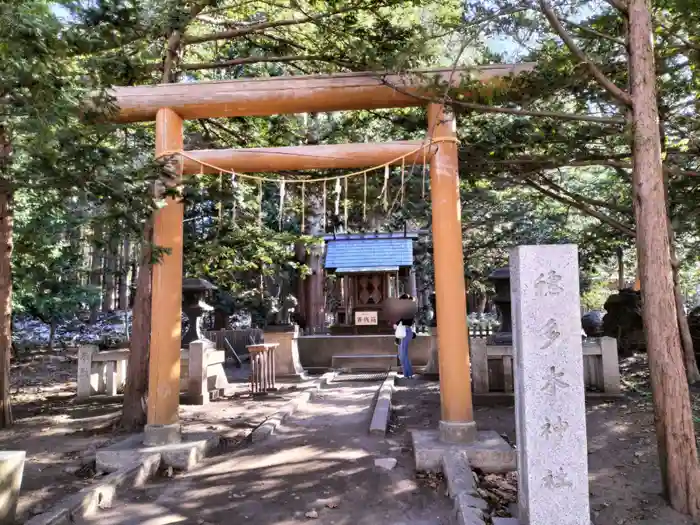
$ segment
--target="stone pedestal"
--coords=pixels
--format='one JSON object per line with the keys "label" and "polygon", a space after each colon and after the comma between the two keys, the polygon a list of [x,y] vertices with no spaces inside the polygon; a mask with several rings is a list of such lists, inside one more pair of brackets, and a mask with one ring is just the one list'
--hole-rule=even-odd
{"label": "stone pedestal", "polygon": [[13,525],[16,521],[16,510],[21,486],[26,455],[26,451],[0,451],[0,525]]}
{"label": "stone pedestal", "polygon": [[88,398],[94,392],[99,391],[99,379],[98,375],[92,373],[92,363],[93,355],[99,352],[99,348],[95,345],[84,345],[79,347],[78,352],[77,392],[77,397],[80,399]]}
{"label": "stone pedestal", "polygon": [[439,353],[437,331],[437,327],[431,328],[430,355],[429,360],[423,372],[423,376],[429,378],[434,379],[439,378]]}
{"label": "stone pedestal", "polygon": [[190,342],[188,356],[188,376],[186,389],[188,400],[191,404],[200,405],[209,404],[211,392],[218,396],[223,394],[228,384],[223,364],[225,360],[225,352],[216,350],[214,343],[205,339]]}
{"label": "stone pedestal", "polygon": [[292,325],[288,329],[282,330],[266,330],[264,334],[264,342],[267,344],[277,344],[274,354],[275,375],[278,380],[287,381],[302,380],[306,377],[305,372],[300,363],[298,345],[298,338],[300,334],[298,325]]}
{"label": "stone pedestal", "polygon": [[518,246],[510,254],[515,360],[515,400],[519,487],[519,518],[522,525],[545,525],[559,523],[570,525],[590,525],[586,422],[584,392],[579,289],[578,254],[576,245]]}
{"label": "stone pedestal", "polygon": [[181,426],[178,422],[174,424],[148,424],[144,426],[143,445],[147,447],[154,446],[159,446],[179,443],[182,441],[181,430]]}

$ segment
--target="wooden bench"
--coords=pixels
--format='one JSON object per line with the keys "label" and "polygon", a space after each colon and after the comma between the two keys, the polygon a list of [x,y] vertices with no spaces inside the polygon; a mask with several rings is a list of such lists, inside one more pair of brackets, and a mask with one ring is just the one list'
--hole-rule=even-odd
{"label": "wooden bench", "polygon": [[[339,369],[348,370],[386,371],[389,371],[397,365],[397,354],[352,354],[348,355],[332,355],[332,367],[335,371]],[[353,366],[337,366],[337,361],[352,361],[354,360],[360,362]],[[383,364],[386,366],[379,366]]]}

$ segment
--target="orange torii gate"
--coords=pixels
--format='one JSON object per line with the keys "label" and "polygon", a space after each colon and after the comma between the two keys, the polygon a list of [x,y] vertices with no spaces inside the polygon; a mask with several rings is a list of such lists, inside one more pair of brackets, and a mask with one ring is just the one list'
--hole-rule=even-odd
{"label": "orange torii gate", "polygon": [[[439,146],[428,148],[426,158],[430,166],[435,278],[436,287],[441,401],[440,437],[445,441],[469,443],[476,438],[476,426],[473,419],[458,173],[458,154],[455,120],[443,105],[429,102],[437,85],[425,78],[430,75],[441,84],[458,86],[467,75],[489,84],[533,68],[532,64],[481,66],[470,69],[424,71],[399,76],[376,73],[355,73],[320,76],[304,76],[114,88],[117,108],[116,122],[156,121],[156,157],[183,151],[183,121],[188,119],[285,114],[402,107],[428,106],[428,131]],[[169,198],[166,206],[155,212],[154,243],[171,250],[153,270],[148,406],[145,439],[146,444],[161,444],[179,441],[179,404],[181,317],[183,265],[183,203]],[[334,168],[366,168],[385,164],[416,151],[420,143],[403,141],[379,144],[350,144],[294,147],[187,151],[179,165],[180,174],[207,172],[206,164],[238,172],[269,172]],[[422,163],[423,151],[415,159]]]}

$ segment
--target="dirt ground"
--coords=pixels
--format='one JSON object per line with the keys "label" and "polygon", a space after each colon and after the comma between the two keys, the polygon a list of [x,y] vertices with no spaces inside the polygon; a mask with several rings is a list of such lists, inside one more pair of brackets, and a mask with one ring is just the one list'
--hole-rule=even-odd
{"label": "dirt ground", "polygon": [[[592,519],[594,525],[692,525],[692,520],[670,509],[661,497],[661,483],[653,422],[653,415],[645,362],[641,356],[626,360],[622,366],[626,391],[624,398],[613,401],[587,401],[587,423],[589,458],[589,473]],[[410,388],[399,388],[393,398],[394,411],[391,432],[404,437],[406,428],[437,427],[440,415],[439,389],[436,382],[418,382]],[[516,443],[513,402],[487,406],[476,401],[475,416],[479,428],[498,431],[512,443]],[[696,388],[693,392],[696,411],[696,431],[700,437],[700,392]]]}
{"label": "dirt ground", "polygon": [[[358,383],[334,382],[314,395],[311,402],[299,408],[270,438],[207,459],[195,469],[166,480],[155,480],[144,489],[134,489],[123,495],[113,508],[81,521],[79,525],[116,525],[157,524],[207,525],[250,522],[259,525],[300,525],[311,522],[324,525],[443,525],[451,523],[452,502],[445,494],[445,484],[437,477],[416,477],[408,436],[404,434],[386,438],[369,435],[368,431],[373,405],[380,381]],[[374,464],[377,459],[396,462],[387,469]]]}
{"label": "dirt ground", "polygon": [[[95,481],[94,460],[96,450],[126,437],[115,429],[121,409],[121,397],[96,396],[82,402],[76,399],[77,353],[62,350],[58,353],[36,352],[13,364],[12,373],[12,388],[13,412],[16,423],[12,429],[0,433],[0,448],[6,450],[26,450],[27,456],[18,511],[20,521],[45,511],[57,501]],[[295,386],[285,385],[275,394],[256,399],[243,394],[247,386],[241,382],[234,387],[233,396],[213,402],[206,406],[181,406],[180,413],[183,431],[216,430],[225,437],[227,446],[234,446],[245,438],[255,428],[308,385],[302,384]],[[241,378],[234,370],[231,379]]]}
{"label": "dirt ground", "polygon": [[[215,402],[205,407],[181,406],[181,416],[185,430],[224,430],[231,445],[223,455],[210,459],[200,472],[154,483],[149,490],[132,497],[135,512],[143,511],[143,518],[134,518],[133,524],[176,510],[178,523],[225,523],[225,516],[250,514],[256,523],[294,524],[306,521],[305,513],[315,509],[320,515],[316,522],[341,525],[346,523],[376,525],[377,516],[390,525],[412,524],[438,525],[450,508],[440,477],[416,477],[413,471],[410,428],[436,428],[440,413],[438,383],[419,381],[396,390],[390,432],[386,440],[369,439],[364,426],[369,413],[368,397],[375,388],[323,399],[309,412],[297,415],[285,425],[286,433],[257,446],[243,443],[244,438],[266,418],[299,392],[293,389],[257,401],[241,395]],[[16,427],[0,434],[0,447],[6,450],[15,448],[28,451],[19,512],[24,518],[45,510],[59,499],[95,481],[91,462],[97,449],[124,437],[114,430],[122,400],[95,397],[85,403],[75,400],[76,355],[37,354],[13,367],[13,396]],[[691,521],[668,508],[660,496],[660,480],[647,371],[643,358],[635,357],[623,362],[625,397],[614,401],[591,400],[587,403],[592,516],[594,525],[691,525]],[[496,430],[515,444],[513,402],[475,406],[475,415],[480,428]],[[301,456],[276,457],[277,462],[263,464],[282,443],[283,439]],[[374,457],[395,457],[399,464],[387,473],[373,466]],[[388,516],[382,516],[372,502],[379,498],[396,500]],[[197,510],[209,497],[216,511],[205,520]],[[700,436],[700,389],[692,392]],[[266,469],[269,480],[260,485],[258,468]],[[196,485],[206,479],[206,486],[200,491]],[[250,501],[266,502],[263,507]]]}

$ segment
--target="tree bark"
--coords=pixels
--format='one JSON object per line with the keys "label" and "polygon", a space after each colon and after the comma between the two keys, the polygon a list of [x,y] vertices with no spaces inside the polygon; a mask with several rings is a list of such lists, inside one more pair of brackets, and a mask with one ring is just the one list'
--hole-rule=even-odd
{"label": "tree bark", "polygon": [[53,351],[54,347],[55,334],[56,332],[57,327],[57,323],[55,319],[51,318],[48,324],[49,324],[49,331],[50,329],[48,347],[49,351]]}
{"label": "tree bark", "polygon": [[103,288],[102,311],[106,312],[114,310],[115,304],[115,278],[117,265],[118,251],[118,241],[112,232],[105,253],[103,269]]}
{"label": "tree bark", "polygon": [[633,184],[637,245],[643,303],[642,309],[649,361],[659,456],[665,493],[674,510],[700,518],[700,475],[698,471],[698,459],[688,385],[686,378],[673,284],[667,210],[665,199],[656,93],[651,16],[648,0],[630,0],[628,13],[631,92],[633,103]]}
{"label": "tree bark", "polygon": [[624,252],[622,247],[618,247],[617,251],[618,269],[618,289],[621,290],[625,288],[625,275],[624,256]]}
{"label": "tree bark", "polygon": [[8,428],[13,424],[13,420],[10,391],[11,380],[10,371],[12,351],[12,263],[13,241],[13,187],[7,173],[11,158],[12,146],[10,136],[4,125],[0,124],[0,428]]}
{"label": "tree bark", "polygon": [[[306,308],[306,318],[307,328],[313,331],[318,331],[324,328],[325,324],[325,274],[322,263],[323,257],[323,245],[310,245],[306,259],[306,263],[310,269],[310,273],[303,282],[305,288]],[[309,192],[309,202],[308,233],[315,238],[323,235],[323,202],[322,194]]]}
{"label": "tree bark", "polygon": [[152,259],[153,220],[149,219],[144,230],[144,240],[141,253],[136,292],[133,309],[132,322],[132,330],[126,382],[124,392],[123,410],[121,422],[121,427],[126,430],[133,431],[140,429],[146,422],[146,416],[144,400],[147,392],[148,376],[149,351],[151,320],[151,283]]}
{"label": "tree bark", "polygon": [[123,242],[122,247],[122,251],[120,259],[119,277],[118,308],[123,311],[129,309],[128,295],[127,293],[128,287],[129,269],[131,250],[130,238],[126,238]]}
{"label": "tree bark", "polygon": [[[90,285],[100,289],[102,274],[102,254],[103,250],[102,245],[102,229],[100,224],[93,225],[92,242],[91,265],[89,281]],[[93,324],[96,322],[99,308],[99,304],[96,304],[91,307],[90,323]]]}
{"label": "tree bark", "polygon": [[3,179],[0,183],[0,428],[9,428],[13,423],[10,390],[10,371],[12,340],[11,320],[12,316],[12,269],[11,262],[13,247],[13,191],[10,183]]}
{"label": "tree bark", "polygon": [[130,270],[128,308],[131,309],[134,307],[135,298],[137,289],[138,275],[138,269],[140,257],[142,251],[138,249],[138,246],[134,246],[134,252],[133,257],[130,262]]}
{"label": "tree bark", "polygon": [[700,382],[700,371],[698,367],[692,337],[689,326],[687,315],[685,314],[683,296],[679,276],[679,263],[676,256],[673,244],[671,244],[672,264],[674,291],[677,319],[681,340],[687,381],[691,384]]}

